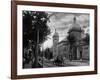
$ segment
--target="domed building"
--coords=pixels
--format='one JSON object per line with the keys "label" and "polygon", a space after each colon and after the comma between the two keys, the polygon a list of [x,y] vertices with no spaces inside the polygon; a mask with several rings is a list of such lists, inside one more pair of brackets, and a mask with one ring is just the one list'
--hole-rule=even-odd
{"label": "domed building", "polygon": [[52,49],[53,53],[53,59],[55,59],[58,57],[56,56],[61,56],[67,60],[71,59],[72,60],[89,60],[89,44],[86,44],[86,42],[84,42],[82,35],[84,34],[85,36],[84,31],[81,27],[77,22],[76,17],[73,18],[73,22],[71,26],[71,27],[68,32],[68,36],[66,38],[59,42],[59,35],[57,31],[56,30],[55,28],[55,32],[53,36],[53,45]]}
{"label": "domed building", "polygon": [[70,55],[69,55],[71,59],[76,59],[74,60],[79,59],[80,59],[82,55],[81,53],[80,55],[81,49],[80,42],[82,39],[82,31],[84,30],[82,30],[80,25],[77,23],[76,18],[75,16],[73,19],[73,22],[70,29],[68,33],[69,33],[69,42],[71,47],[70,48]]}
{"label": "domed building", "polygon": [[82,33],[83,31],[80,25],[77,23],[76,18],[75,16],[73,19],[73,22],[70,29],[68,33],[69,33],[70,36],[73,36],[77,39],[75,40],[80,40],[81,38]]}
{"label": "domed building", "polygon": [[[83,56],[86,55],[82,52],[84,51],[83,48],[85,46],[83,40],[82,36],[84,32],[84,31],[78,23],[77,24],[76,17],[74,17],[73,20],[73,22],[70,29],[68,33],[69,35],[70,51],[70,55],[69,55],[71,59],[77,60],[78,59],[83,59]],[[87,54],[89,54],[88,52]],[[88,56],[87,57],[88,59]]]}

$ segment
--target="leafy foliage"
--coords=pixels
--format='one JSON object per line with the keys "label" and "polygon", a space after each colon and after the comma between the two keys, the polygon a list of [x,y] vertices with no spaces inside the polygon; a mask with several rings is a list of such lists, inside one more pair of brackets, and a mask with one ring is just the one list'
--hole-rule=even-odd
{"label": "leafy foliage", "polygon": [[[23,11],[23,45],[24,47],[28,46],[28,41],[31,40],[35,45],[37,42],[37,36],[39,36],[39,44],[43,43],[47,38],[47,34],[48,36],[50,34],[50,30],[48,26],[46,25],[47,21],[47,15],[48,17],[47,13],[43,12],[29,11]],[[37,31],[39,31],[39,34],[37,34]]]}
{"label": "leafy foliage", "polygon": [[89,45],[90,37],[88,33],[87,33],[85,38],[82,40],[86,42],[85,43]]}

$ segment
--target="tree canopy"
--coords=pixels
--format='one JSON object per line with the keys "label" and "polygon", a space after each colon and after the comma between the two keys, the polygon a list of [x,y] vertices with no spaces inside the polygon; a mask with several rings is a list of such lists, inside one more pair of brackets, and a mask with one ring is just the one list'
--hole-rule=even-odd
{"label": "tree canopy", "polygon": [[[30,11],[23,11],[22,15],[23,13],[23,45],[24,47],[28,46],[28,41],[31,40],[35,45],[37,42],[37,35],[39,38],[39,44],[43,43],[47,38],[47,34],[48,36],[50,34],[50,30],[48,26],[47,27],[48,14],[44,12]],[[37,34],[37,31],[39,31],[39,34]]]}
{"label": "tree canopy", "polygon": [[89,45],[90,37],[90,36],[87,32],[86,35],[84,39],[82,40],[86,42],[85,43]]}

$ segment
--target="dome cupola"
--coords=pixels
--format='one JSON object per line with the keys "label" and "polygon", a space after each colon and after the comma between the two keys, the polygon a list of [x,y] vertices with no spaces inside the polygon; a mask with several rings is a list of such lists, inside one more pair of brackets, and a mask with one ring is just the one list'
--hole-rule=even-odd
{"label": "dome cupola", "polygon": [[55,32],[53,36],[54,37],[59,37],[59,35],[56,30],[55,28]]}
{"label": "dome cupola", "polygon": [[70,32],[74,31],[81,32],[82,32],[81,26],[77,23],[76,18],[75,16],[73,19],[73,22],[69,31]]}

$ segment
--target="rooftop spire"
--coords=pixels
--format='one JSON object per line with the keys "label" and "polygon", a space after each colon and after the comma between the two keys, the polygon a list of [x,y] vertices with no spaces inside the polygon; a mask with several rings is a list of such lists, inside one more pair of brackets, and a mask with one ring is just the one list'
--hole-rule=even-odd
{"label": "rooftop spire", "polygon": [[56,33],[56,28],[55,31]]}
{"label": "rooftop spire", "polygon": [[76,23],[76,17],[74,15],[73,22]]}

